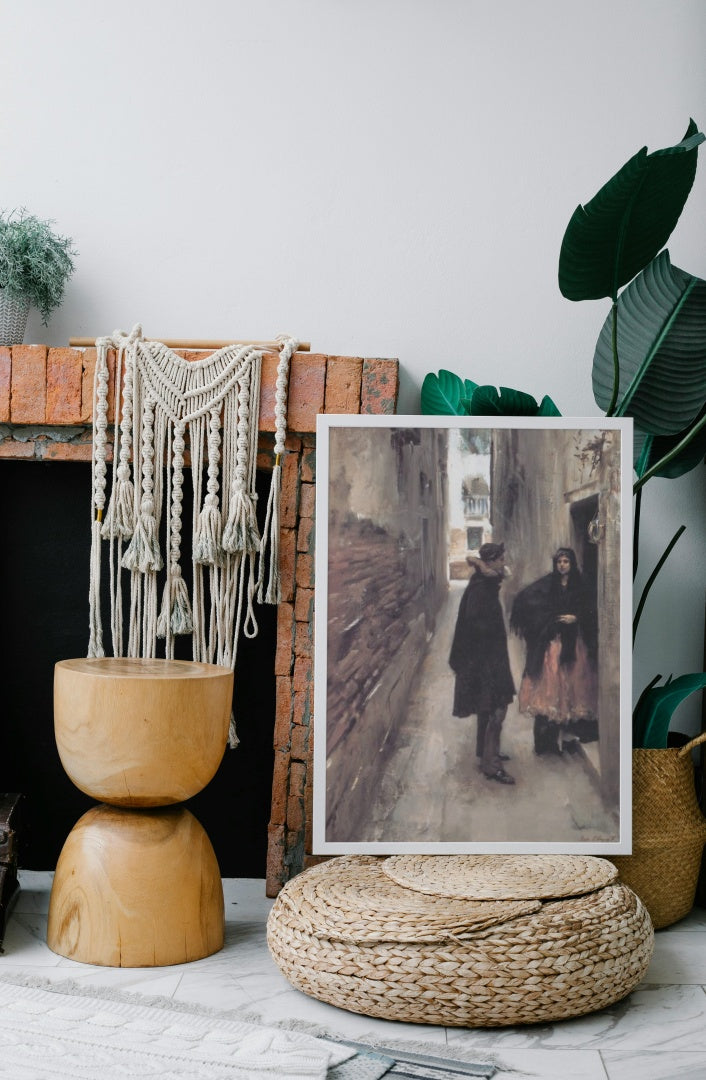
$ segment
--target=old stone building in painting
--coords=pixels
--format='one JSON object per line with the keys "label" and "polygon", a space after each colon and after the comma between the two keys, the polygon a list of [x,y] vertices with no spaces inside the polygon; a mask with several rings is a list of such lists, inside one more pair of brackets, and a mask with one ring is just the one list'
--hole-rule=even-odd
{"label": "old stone building in painting", "polygon": [[490,519],[490,432],[465,428],[450,428],[449,433],[448,477],[449,539],[449,579],[469,579],[470,567],[467,561],[468,554],[477,554],[480,547],[492,537],[492,529]]}
{"label": "old stone building in painting", "polygon": [[601,794],[606,807],[617,807],[619,790],[619,708],[620,662],[619,606],[620,586],[620,430],[535,430],[516,428],[493,431],[491,486],[492,494],[491,515],[494,539],[504,541],[512,574],[503,591],[508,611],[514,595],[525,585],[552,570],[552,555],[560,545],[574,548],[588,588],[594,590],[598,614],[599,741],[598,745]]}
{"label": "old stone building in painting", "polygon": [[375,428],[335,427],[330,430],[328,531],[327,720],[327,834],[341,840],[357,839],[385,767],[387,749],[392,743],[392,726],[404,708],[413,680],[435,626],[435,617],[447,596],[447,430],[426,428]]}

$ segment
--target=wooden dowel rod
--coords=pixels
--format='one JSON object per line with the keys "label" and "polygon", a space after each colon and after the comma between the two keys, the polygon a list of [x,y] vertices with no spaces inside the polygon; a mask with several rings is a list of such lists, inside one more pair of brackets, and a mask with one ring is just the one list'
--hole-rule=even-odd
{"label": "wooden dowel rod", "polygon": [[[238,345],[252,345],[274,351],[278,350],[278,343],[273,341],[237,340],[232,339],[215,341],[198,339],[192,340],[186,340],[150,338],[146,338],[147,341],[160,341],[168,347],[174,349],[199,350],[216,350],[233,344]],[[74,337],[69,339],[69,346],[74,348],[91,347],[95,345],[95,338]],[[311,342],[298,342],[297,352],[309,352],[311,348]]]}

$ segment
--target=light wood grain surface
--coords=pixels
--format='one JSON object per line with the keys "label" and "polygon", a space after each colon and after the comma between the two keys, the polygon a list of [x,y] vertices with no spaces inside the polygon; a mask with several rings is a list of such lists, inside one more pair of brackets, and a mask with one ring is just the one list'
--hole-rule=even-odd
{"label": "light wood grain surface", "polygon": [[55,736],[62,765],[76,786],[96,799],[119,806],[145,807],[167,805],[188,799],[206,786],[217,770],[225,751],[232,700],[233,672],[225,667],[184,661],[87,658],[60,661],[55,668],[54,695]]}
{"label": "light wood grain surface", "polygon": [[82,962],[106,966],[145,967],[178,964],[202,958],[222,949],[224,934],[224,901],[218,864],[207,834],[194,816],[184,808],[135,811],[102,805],[87,811],[68,836],[57,865],[50,901],[47,944],[55,953]]}

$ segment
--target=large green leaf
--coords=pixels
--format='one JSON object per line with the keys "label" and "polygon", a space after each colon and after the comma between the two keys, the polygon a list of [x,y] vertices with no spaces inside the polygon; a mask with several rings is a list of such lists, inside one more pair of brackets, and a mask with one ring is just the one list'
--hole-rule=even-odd
{"label": "large green leaf", "polygon": [[[634,467],[638,477],[642,477],[646,472],[672,453],[685,437],[690,428],[670,436],[654,436],[645,433],[636,428],[634,431],[633,454]],[[688,472],[706,459],[706,426],[703,426],[684,448],[657,470],[653,475],[669,478],[676,478]],[[702,420],[706,414],[706,405],[696,419],[695,424]]]}
{"label": "large green leaf", "polygon": [[648,688],[642,695],[636,707],[633,719],[633,746],[650,749],[667,748],[667,735],[673,714],[678,705],[691,694],[706,687],[706,672],[681,675],[675,679],[670,678],[664,686]]}
{"label": "large green leaf", "polygon": [[[688,426],[698,414],[706,401],[706,282],[672,265],[666,249],[621,293],[617,306],[617,345],[620,373],[618,397],[614,415],[633,417],[641,431],[657,435],[672,435]],[[612,397],[614,372],[612,339],[612,315],[608,315],[599,336],[593,361],[593,389],[596,403],[607,411]]]}
{"label": "large green leaf", "polygon": [[529,416],[560,416],[561,414],[550,397],[545,395],[539,405],[534,397],[526,393],[504,387],[497,388],[489,385],[479,386],[470,379],[463,380],[452,372],[442,369],[435,375],[431,372],[424,377],[421,393],[421,412],[425,415],[441,415],[508,416],[512,415]]}
{"label": "large green leaf", "polygon": [[533,395],[505,387],[498,388],[488,385],[483,385],[476,388],[473,393],[470,406],[471,415],[528,416],[560,416],[561,414],[550,397],[545,396],[539,406]]}
{"label": "large green leaf", "polygon": [[559,287],[564,296],[572,300],[617,298],[618,290],[635,276],[665,245],[678,220],[692,186],[697,164],[697,147],[705,138],[691,119],[683,140],[674,146],[648,154],[645,146],[627,162],[598,192],[585,206],[578,206],[571,218],[563,238],[559,262]]}
{"label": "large green leaf", "polygon": [[443,369],[436,375],[428,372],[423,382],[421,392],[421,412],[425,415],[467,415],[469,411],[469,403],[477,384],[468,379],[464,380],[450,371]]}
{"label": "large green leaf", "polygon": [[537,415],[541,417],[558,416],[562,415],[553,401],[549,396],[545,395],[541,401]]}

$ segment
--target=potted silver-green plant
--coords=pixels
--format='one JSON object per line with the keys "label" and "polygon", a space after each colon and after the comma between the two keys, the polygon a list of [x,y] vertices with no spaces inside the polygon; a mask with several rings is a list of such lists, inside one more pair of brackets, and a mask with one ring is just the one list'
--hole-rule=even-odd
{"label": "potted silver-green plant", "polygon": [[72,239],[56,234],[52,228],[53,222],[28,214],[24,209],[7,213],[0,212],[0,345],[20,344],[23,340],[30,306],[37,307],[46,326],[50,315],[62,302],[66,283],[74,269]]}

